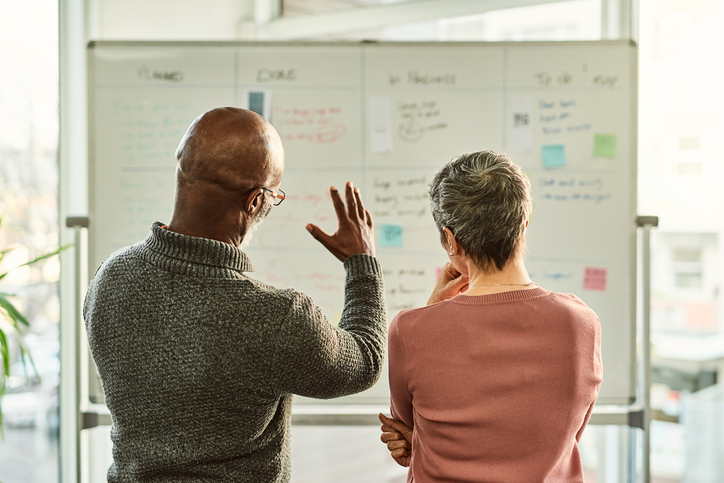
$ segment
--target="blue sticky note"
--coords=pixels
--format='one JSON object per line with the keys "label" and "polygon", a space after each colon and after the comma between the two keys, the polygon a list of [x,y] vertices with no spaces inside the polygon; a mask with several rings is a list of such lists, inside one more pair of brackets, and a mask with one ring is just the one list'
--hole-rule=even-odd
{"label": "blue sticky note", "polygon": [[403,230],[401,226],[392,224],[380,224],[379,239],[380,246],[395,247],[401,247],[403,244]]}
{"label": "blue sticky note", "polygon": [[564,145],[546,145],[542,147],[542,158],[544,169],[550,169],[564,167],[566,166],[566,159]]}

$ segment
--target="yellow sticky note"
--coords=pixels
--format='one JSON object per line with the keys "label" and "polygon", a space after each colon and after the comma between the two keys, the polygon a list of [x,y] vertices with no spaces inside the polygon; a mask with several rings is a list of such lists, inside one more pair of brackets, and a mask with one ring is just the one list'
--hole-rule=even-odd
{"label": "yellow sticky note", "polygon": [[342,313],[342,311],[336,311],[334,312],[333,313],[332,319],[331,321],[334,326],[338,326],[341,319]]}

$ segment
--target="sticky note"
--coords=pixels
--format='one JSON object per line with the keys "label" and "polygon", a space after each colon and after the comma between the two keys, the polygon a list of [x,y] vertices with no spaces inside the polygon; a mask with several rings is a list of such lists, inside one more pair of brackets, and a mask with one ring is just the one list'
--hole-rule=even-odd
{"label": "sticky note", "polygon": [[391,100],[389,96],[370,96],[369,99],[369,130],[371,153],[383,153],[392,151],[392,129],[391,106]]}
{"label": "sticky note", "polygon": [[511,146],[513,151],[519,153],[526,153],[532,151],[533,141],[533,129],[532,125],[533,115],[533,99],[529,96],[514,96],[511,100],[512,129],[511,130]]}
{"label": "sticky note", "polygon": [[435,272],[435,280],[437,281],[440,277],[442,273],[443,269],[443,267],[436,267]]}
{"label": "sticky note", "polygon": [[392,224],[381,224],[380,229],[379,242],[381,246],[394,247],[401,247],[403,244],[403,230],[401,226]]}
{"label": "sticky note", "polygon": [[596,157],[604,157],[613,158],[617,156],[617,136],[610,134],[595,134],[594,139],[594,151],[593,155]]}
{"label": "sticky note", "polygon": [[566,166],[566,162],[565,149],[563,145],[546,145],[541,148],[542,159],[544,168],[549,169],[564,167]]}
{"label": "sticky note", "polygon": [[332,325],[337,326],[338,326],[341,319],[342,313],[342,311],[335,311],[333,314],[332,321]]}
{"label": "sticky note", "polygon": [[586,267],[584,274],[583,288],[587,290],[595,290],[604,291],[606,290],[607,274],[607,268],[598,268]]}

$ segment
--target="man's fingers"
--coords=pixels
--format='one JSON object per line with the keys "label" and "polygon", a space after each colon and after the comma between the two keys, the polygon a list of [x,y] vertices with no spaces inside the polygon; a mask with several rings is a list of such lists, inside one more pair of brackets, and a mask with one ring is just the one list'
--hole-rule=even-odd
{"label": "man's fingers", "polygon": [[335,256],[342,261],[345,258],[339,250],[335,248],[332,242],[332,237],[327,234],[320,228],[316,225],[309,223],[305,227],[310,234]]}
{"label": "man's fingers", "polygon": [[330,194],[336,214],[340,223],[347,218],[345,211],[345,207],[340,195],[337,189],[333,185],[330,189]]}
{"label": "man's fingers", "polygon": [[310,223],[305,226],[306,229],[312,236],[323,244],[331,238],[328,234],[327,234],[320,228],[316,225]]}
{"label": "man's fingers", "polygon": [[355,199],[354,188],[352,182],[348,181],[345,186],[345,195],[347,207],[348,215],[350,219],[354,219],[357,215],[357,204]]}
{"label": "man's fingers", "polygon": [[369,211],[365,209],[365,219],[368,227],[371,229],[373,228],[373,220],[371,215]]}
{"label": "man's fingers", "polygon": [[404,449],[399,449],[392,451],[391,452],[391,456],[394,458],[400,458],[409,456],[409,452],[408,450],[403,448]]}
{"label": "man's fingers", "polygon": [[359,188],[355,187],[354,190],[355,199],[357,207],[357,211],[358,215],[361,220],[366,221],[366,211],[364,208]]}

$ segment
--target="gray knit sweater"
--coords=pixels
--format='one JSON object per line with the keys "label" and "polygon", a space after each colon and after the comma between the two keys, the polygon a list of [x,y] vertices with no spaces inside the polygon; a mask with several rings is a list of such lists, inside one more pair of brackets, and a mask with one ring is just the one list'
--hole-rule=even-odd
{"label": "gray knit sweater", "polygon": [[147,240],[114,253],[101,266],[90,285],[83,308],[89,342],[112,417],[113,463],[108,472],[108,482],[284,482],[290,479],[290,424],[292,393],[315,398],[333,398],[362,391],[377,382],[383,363],[386,340],[386,320],[382,271],[376,259],[362,254],[346,259],[345,305],[338,329],[330,324],[309,296],[292,289],[278,289],[248,277],[245,273],[253,269],[243,251],[222,242],[176,234],[155,223]]}

